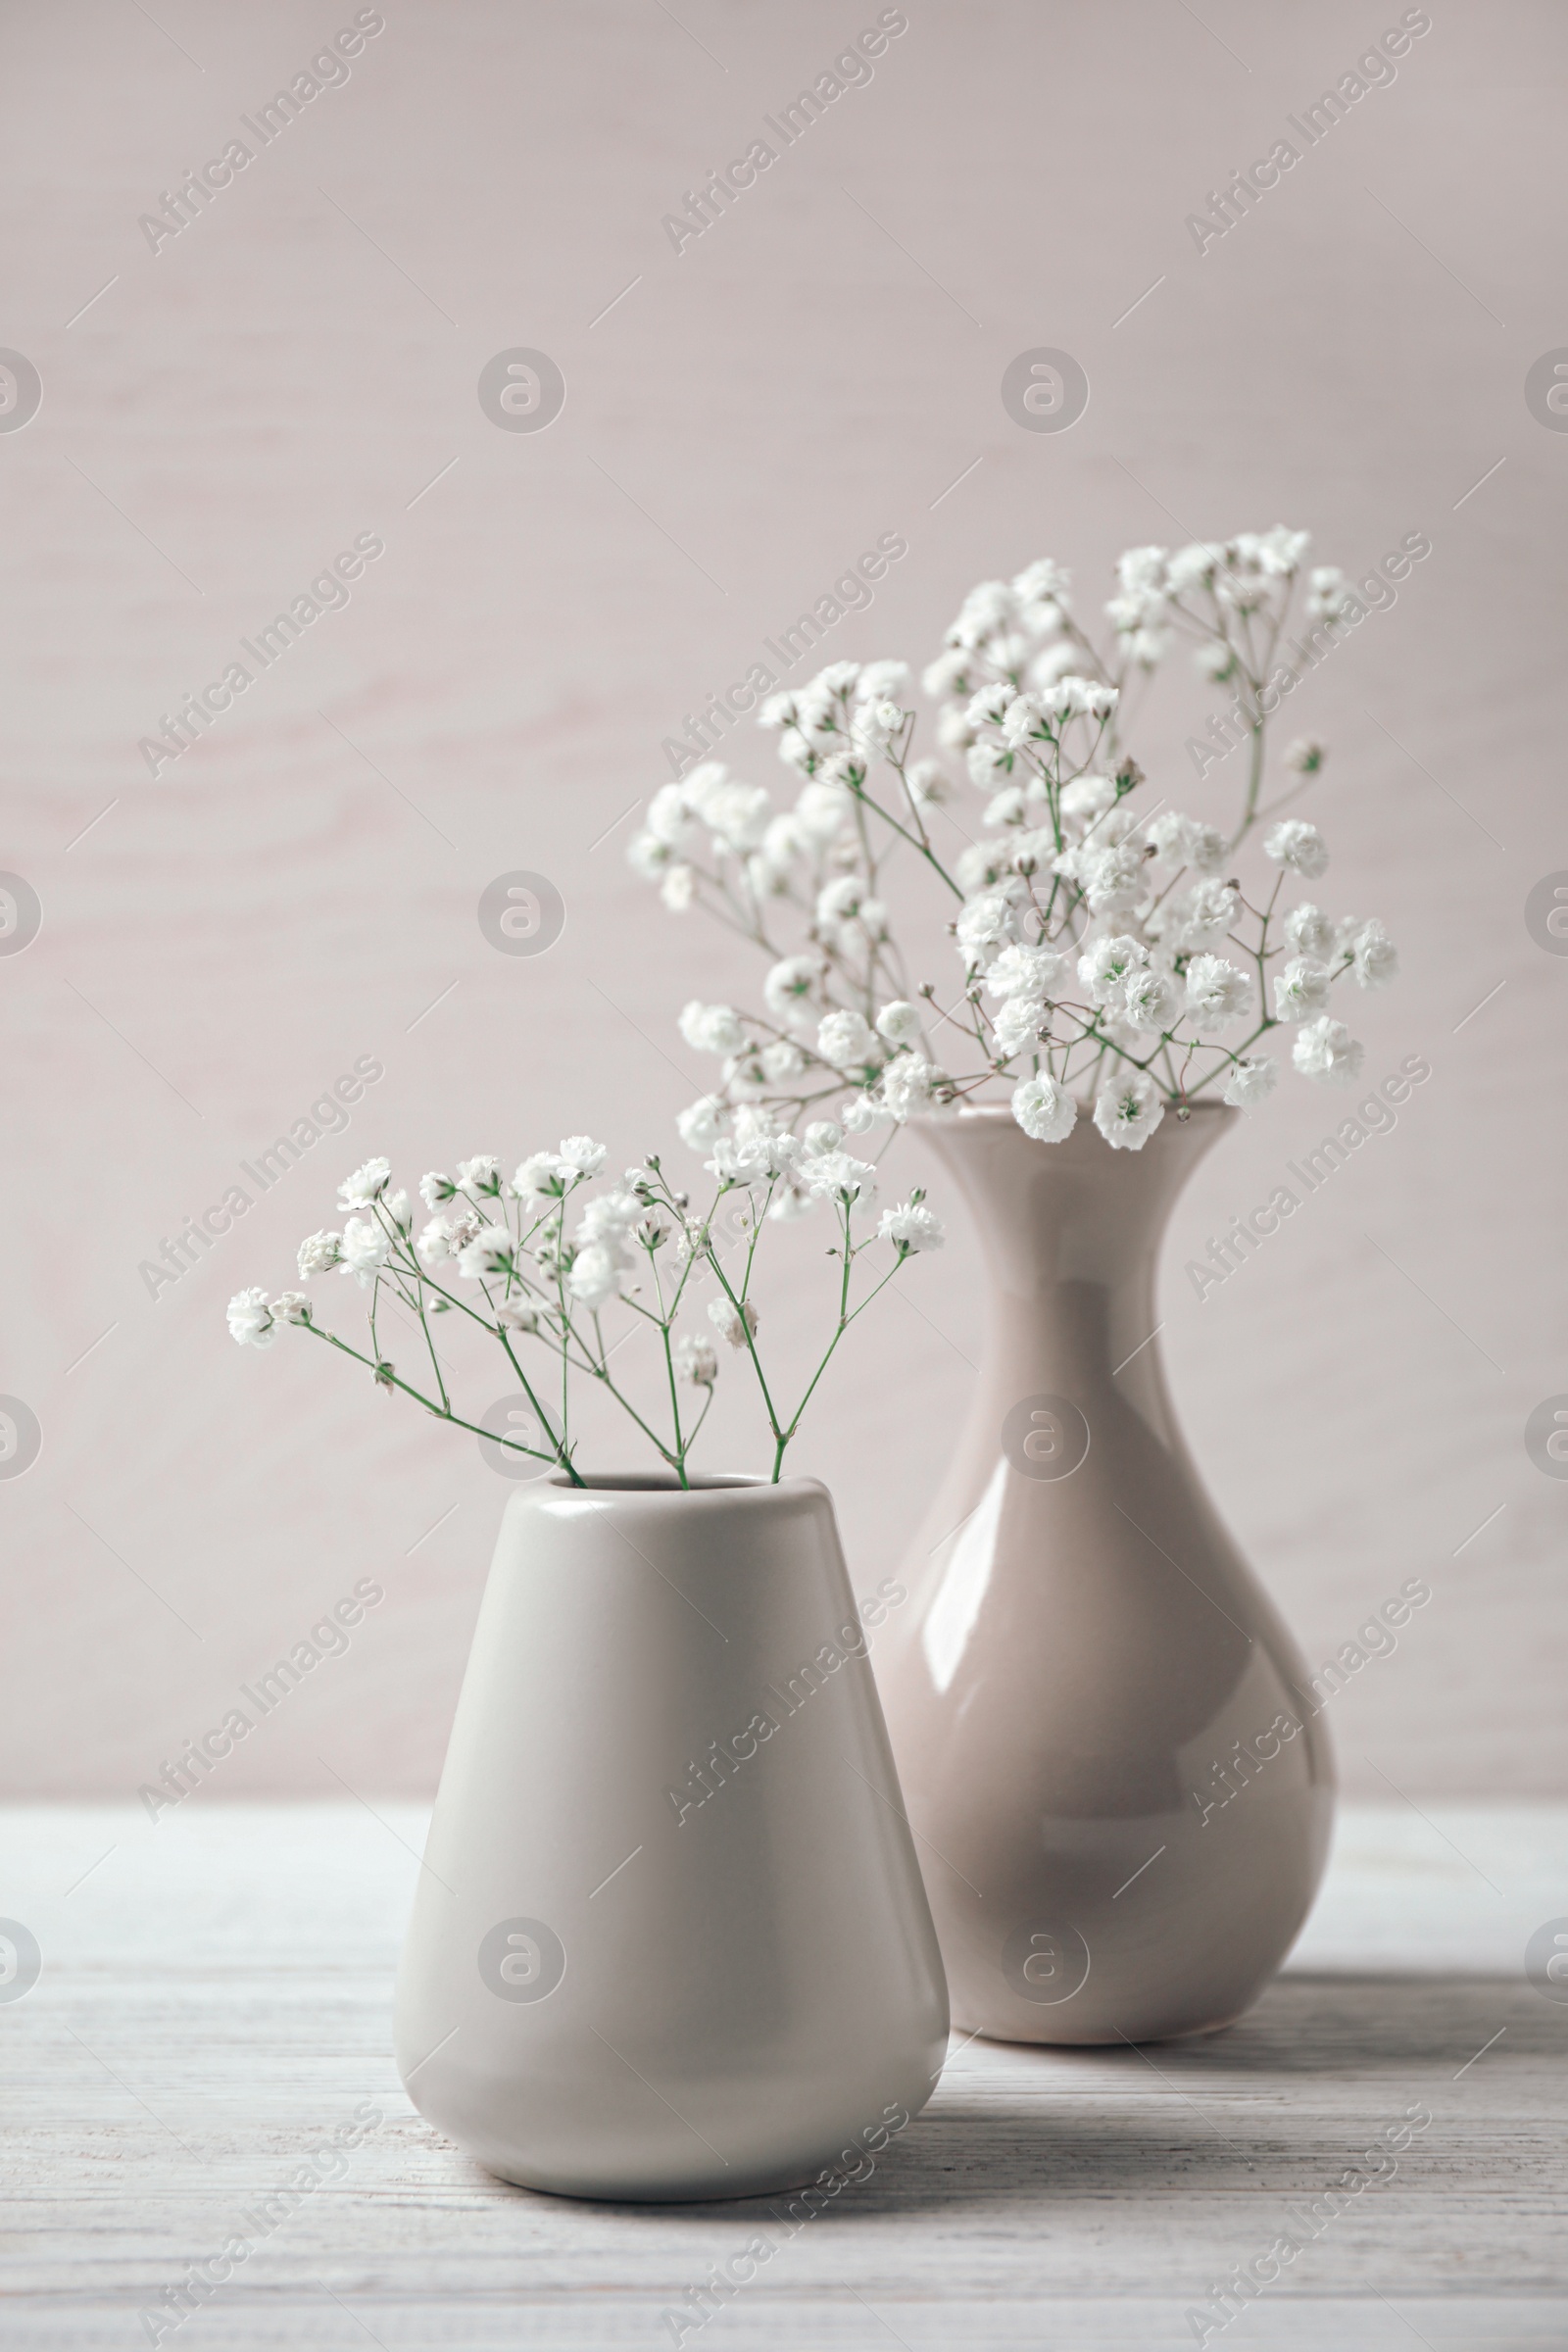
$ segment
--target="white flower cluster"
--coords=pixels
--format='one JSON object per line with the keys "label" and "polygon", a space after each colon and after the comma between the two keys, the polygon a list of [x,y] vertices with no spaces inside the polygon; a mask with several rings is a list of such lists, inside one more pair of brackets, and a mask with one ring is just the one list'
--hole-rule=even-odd
{"label": "white flower cluster", "polygon": [[[1275,812],[1322,769],[1323,746],[1298,739],[1282,756],[1289,782],[1271,804],[1263,794],[1271,663],[1308,552],[1308,534],[1279,526],[1218,542],[1127,550],[1106,609],[1114,643],[1102,654],[1075,618],[1068,573],[1049,559],[971,590],[921,683],[939,705],[936,738],[983,799],[979,821],[956,816],[960,792],[940,760],[911,759],[915,720],[903,662],[832,662],[804,688],[773,696],[759,715],[801,784],[788,810],[709,761],[656,795],[631,858],[678,906],[702,904],[749,936],[767,958],[759,1008],[691,1003],[680,1017],[684,1042],[721,1063],[713,1093],[682,1116],[682,1136],[703,1152],[750,1152],[765,1110],[771,1165],[791,1208],[803,1191],[788,1160],[790,1131],[829,1107],[847,1136],[1007,1088],[1018,1124],[1039,1141],[1062,1141],[1089,1098],[1098,1131],[1115,1148],[1140,1149],[1164,1115],[1210,1092],[1245,1109],[1266,1099],[1278,1069],[1262,1041],[1279,1025],[1294,1027],[1293,1067],[1309,1079],[1353,1080],[1363,1050],[1335,1011],[1335,987],[1379,988],[1396,977],[1397,955],[1381,924],[1280,902],[1287,884],[1318,882],[1329,857],[1316,825]],[[1128,684],[1156,667],[1178,641],[1189,645],[1203,676],[1226,686],[1249,749],[1240,806],[1225,824],[1159,804],[1142,820],[1132,804],[1146,777],[1117,741]],[[886,891],[886,869],[895,854],[941,890],[962,975],[956,1003],[930,981],[911,988]],[[1312,619],[1334,626],[1346,603],[1344,574],[1318,566],[1303,581]],[[1246,881],[1239,853],[1255,831],[1264,859],[1258,881]]]}
{"label": "white flower cluster", "polygon": [[[416,1238],[408,1194],[392,1190],[389,1161],[370,1159],[339,1188],[344,1226],[308,1235],[297,1254],[302,1280],[338,1270],[368,1292],[368,1353],[324,1327],[306,1293],[244,1289],[228,1302],[227,1325],[237,1345],[267,1348],[284,1323],[304,1329],[368,1369],[385,1392],[406,1394],[438,1417],[488,1434],[454,1408],[430,1319],[456,1310],[501,1345],[536,1417],[538,1442],[501,1441],[582,1483],[574,1465],[569,1404],[574,1384],[585,1378],[616,1399],[684,1486],[688,1454],[710,1406],[720,1359],[707,1331],[676,1328],[709,1287],[705,1323],[753,1364],[771,1438],[775,1479],[820,1373],[848,1328],[908,1256],[942,1246],[943,1229],[918,1193],[884,1214],[873,1237],[852,1237],[851,1213],[873,1199],[874,1170],[843,1150],[839,1126],[819,1121],[798,1137],[760,1104],[727,1111],[714,1102],[685,1115],[689,1141],[701,1134],[716,1188],[707,1214],[693,1215],[686,1193],[672,1189],[655,1156],[577,1202],[606,1168],[607,1148],[581,1134],[521,1159],[509,1179],[494,1154],[459,1161],[455,1176],[431,1170],[417,1187],[429,1217]],[[760,1218],[791,1214],[819,1200],[833,1204],[840,1228],[834,1320],[823,1357],[792,1417],[781,1416],[756,1351],[760,1315],[752,1292]],[[600,1318],[615,1302],[658,1335],[660,1403],[646,1406],[629,1395]],[[404,1373],[383,1354],[377,1313],[389,1301],[407,1311],[429,1362]],[[852,1310],[852,1268],[872,1240],[892,1250],[885,1273]],[[526,1338],[554,1359],[535,1387],[514,1344]],[[700,1407],[682,1412],[677,1383],[702,1393]],[[746,1244],[738,1266],[725,1263],[739,1237]]]}

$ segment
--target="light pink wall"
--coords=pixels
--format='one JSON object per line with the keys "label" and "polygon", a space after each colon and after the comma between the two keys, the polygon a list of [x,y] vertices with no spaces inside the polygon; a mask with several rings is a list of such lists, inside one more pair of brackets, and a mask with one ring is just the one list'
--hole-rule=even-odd
{"label": "light pink wall", "polygon": [[[1369,1075],[1418,1051],[1436,1073],[1402,1115],[1224,1291],[1198,1304],[1181,1262],[1324,1129],[1324,1098],[1294,1083],[1203,1170],[1172,1232],[1166,1285],[1171,1375],[1211,1487],[1317,1660],[1412,1574],[1435,1598],[1335,1704],[1347,1782],[1373,1795],[1558,1790],[1563,1776],[1564,1488],[1526,1459],[1525,1416],[1567,1382],[1562,1256],[1562,966],[1526,937],[1526,892],[1567,858],[1556,695],[1567,443],[1526,411],[1525,370],[1561,339],[1561,11],[1434,6],[1431,33],[1241,224],[1200,258],[1183,218],[1354,61],[1397,6],[950,5],[908,0],[908,31],[737,207],[677,258],[660,220],[878,13],[873,5],[416,6],[395,0],[345,87],[324,94],[178,237],[150,252],[137,218],[299,70],[355,7],[103,4],[14,13],[6,37],[7,343],[41,370],[42,411],[0,444],[7,519],[4,865],[40,893],[42,935],[0,968],[6,1010],[6,1309],[0,1381],[41,1416],[43,1456],[0,1494],[11,1592],[3,1772],[17,1790],[128,1792],[364,1576],[387,1592],[353,1642],[226,1763],[211,1793],[431,1788],[503,1492],[473,1448],[292,1347],[240,1354],[221,1310],[243,1282],[280,1286],[349,1165],[383,1148],[403,1172],[592,1127],[626,1158],[659,1141],[706,1076],[673,1030],[682,1001],[743,989],[749,967],[711,927],[672,922],[623,865],[624,811],[664,777],[659,742],[881,531],[910,548],[832,650],[924,660],[970,583],[1055,554],[1097,605],[1123,545],[1292,521],[1351,568],[1423,529],[1433,556],[1298,695],[1298,720],[1335,747],[1316,808],[1336,853],[1334,905],[1382,912],[1404,951],[1404,984],[1364,1004]],[[952,1248],[882,1307],[799,1457],[835,1488],[858,1582],[885,1573],[919,1515],[977,1344],[976,1255],[958,1218]],[[386,554],[208,737],[153,780],[136,741],[362,531]],[[136,1268],[361,1054],[385,1064],[342,1143],[326,1142],[156,1303]],[[552,875],[569,907],[565,937],[537,961],[496,955],[474,917],[484,885],[519,865]],[[1021,432],[998,397],[1006,362],[1036,344],[1068,348],[1092,379],[1089,413],[1065,435]],[[549,432],[504,434],[479,410],[479,369],[512,345],[552,354],[569,390]],[[1173,672],[1140,739],[1160,787],[1195,803],[1179,748],[1201,698]],[[773,1329],[804,1361],[803,1310],[777,1282]],[[780,773],[755,735],[732,758],[753,778]]]}

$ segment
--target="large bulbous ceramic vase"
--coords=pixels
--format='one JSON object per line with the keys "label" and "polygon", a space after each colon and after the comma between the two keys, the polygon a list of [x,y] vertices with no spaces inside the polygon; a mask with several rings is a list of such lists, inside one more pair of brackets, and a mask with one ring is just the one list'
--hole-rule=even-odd
{"label": "large bulbous ceramic vase", "polygon": [[877,1654],[877,1676],[948,1973],[956,2026],[1006,2040],[1072,2044],[1145,2040],[1206,2032],[1236,2019],[1271,1979],[1307,1915],[1326,1860],[1333,1805],[1333,1764],[1298,1649],[1207,1497],[1169,1401],[1155,1330],[1156,1252],[1171,1207],[1192,1167],[1239,1114],[1211,1104],[1166,1116],[1140,1152],[1110,1149],[1085,1116],[1061,1144],[1031,1141],[1003,1107],[914,1122],[964,1194],[978,1228],[992,1292],[985,1353],[956,1454],[905,1571],[911,1595]]}
{"label": "large bulbous ceramic vase", "polygon": [[473,1640],[399,1972],[395,2045],[401,2079],[417,2109],[499,2177],[528,2186],[595,2198],[676,2200],[746,2196],[797,2186],[838,2167],[859,2176],[928,2099],[945,2055],[949,2014],[942,1966],[869,1664],[867,1628],[887,1618],[886,1599],[854,1599],[827,1492],[815,1481],[593,1479],[582,1489],[552,1473],[509,1499]]}

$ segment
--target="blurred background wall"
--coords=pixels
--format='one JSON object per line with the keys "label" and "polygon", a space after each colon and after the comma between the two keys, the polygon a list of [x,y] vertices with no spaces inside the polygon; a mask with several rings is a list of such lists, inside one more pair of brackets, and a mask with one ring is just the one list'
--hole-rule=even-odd
{"label": "blurred background wall", "polygon": [[[5,1024],[3,1390],[37,1417],[40,1456],[0,1486],[9,1619],[0,1770],[13,1792],[131,1794],[363,1579],[383,1592],[352,1636],[205,1784],[200,1797],[432,1788],[505,1488],[468,1439],[424,1422],[303,1343],[240,1353],[222,1306],[247,1282],[281,1288],[348,1168],[384,1150],[405,1179],[484,1149],[514,1157],[588,1128],[622,1161],[660,1145],[710,1071],[676,1034],[679,1005],[756,987],[743,949],[698,918],[675,922],[624,863],[635,805],[668,776],[661,745],[883,533],[908,544],[828,650],[927,661],[968,585],[1054,555],[1097,613],[1121,547],[1291,522],[1353,573],[1419,532],[1432,554],[1298,692],[1290,720],[1333,749],[1311,808],[1335,852],[1328,903],[1383,915],[1403,953],[1402,985],[1357,1004],[1371,1080],[1419,1054],[1433,1077],[1242,1274],[1199,1302],[1181,1268],[1342,1110],[1295,1079],[1200,1171],[1167,1242],[1164,1343],[1181,1410],[1213,1492],[1317,1664],[1414,1576],[1433,1598],[1333,1701],[1346,1783],[1368,1796],[1561,1791],[1567,1489],[1526,1454],[1526,1419],[1567,1384],[1563,1307],[1562,961],[1525,927],[1531,888],[1568,862],[1559,740],[1565,422],[1541,389],[1568,333],[1560,266],[1566,23],[1554,7],[1144,0],[1095,7],[906,0],[906,26],[720,220],[676,252],[662,220],[884,13],[847,0],[450,6],[77,0],[6,18],[3,171],[11,409],[0,416],[6,560],[3,868],[26,885],[0,968]],[[979,1342],[977,1255],[955,1203],[952,1244],[877,1309],[795,1462],[833,1486],[858,1589],[891,1570],[921,1516]],[[376,542],[351,588],[156,776],[139,748],[341,553]],[[1222,237],[1188,225],[1390,28],[1430,24]],[[1176,662],[1137,730],[1155,786],[1205,814],[1228,804],[1224,766],[1195,791],[1181,746],[1209,702]],[[1008,363],[1041,345],[1069,351],[1089,376],[1089,409],[1069,432],[1020,430],[1000,395]],[[549,954],[498,954],[477,920],[486,886],[516,868],[548,875],[567,913]],[[477,394],[487,363],[518,347],[547,354],[566,391],[548,430],[499,430]],[[264,1193],[239,1172],[359,1064],[352,1114]],[[154,1297],[141,1265],[238,1182],[254,1205]],[[172,234],[143,222],[238,138],[253,156]],[[809,1311],[792,1276],[770,1303],[780,1347],[804,1362]],[[264,118],[342,29],[348,74]],[[782,784],[769,738],[737,729],[728,757],[743,777]],[[733,1396],[710,1461],[751,1459]]]}

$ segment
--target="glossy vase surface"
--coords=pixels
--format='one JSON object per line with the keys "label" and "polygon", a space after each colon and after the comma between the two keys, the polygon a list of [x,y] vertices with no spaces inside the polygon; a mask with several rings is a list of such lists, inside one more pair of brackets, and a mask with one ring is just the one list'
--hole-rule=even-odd
{"label": "glossy vase surface", "polygon": [[1032,1142],[1002,1107],[914,1122],[965,1198],[977,1225],[991,1285],[986,1344],[969,1409],[947,1475],[903,1574],[911,1593],[877,1655],[878,1682],[947,1968],[956,2026],[1021,2042],[1101,2043],[1196,2034],[1231,2022],[1255,1998],[1290,1948],[1319,1886],[1331,1830],[1334,1768],[1298,1648],[1209,1500],[1182,1435],[1161,1370],[1155,1296],[1158,1247],[1170,1210],[1192,1167],[1239,1114],[1216,1104],[1166,1117],[1140,1152],[1110,1150],[1085,1115],[1062,1144]]}
{"label": "glossy vase surface", "polygon": [[745,2196],[800,2185],[827,2168],[864,2166],[928,2099],[944,2058],[949,2015],[943,1970],[869,1664],[868,1642],[887,1606],[854,1598],[827,1491],[816,1482],[596,1480],[580,1490],[552,1473],[509,1499],[462,1690],[397,1983],[396,2052],[401,2078],[418,2111],[498,2176],[520,2184],[588,2197],[660,2200]]}

